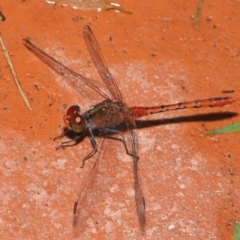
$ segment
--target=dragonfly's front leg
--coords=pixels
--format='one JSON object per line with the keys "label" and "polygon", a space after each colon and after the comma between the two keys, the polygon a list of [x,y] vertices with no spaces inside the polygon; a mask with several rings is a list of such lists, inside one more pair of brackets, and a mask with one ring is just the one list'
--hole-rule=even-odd
{"label": "dragonfly's front leg", "polygon": [[[84,157],[82,161],[83,161],[81,166],[79,167],[83,168],[86,160],[92,157],[97,151],[97,143],[95,139],[94,135],[91,129],[92,128],[89,128],[90,138],[92,144],[94,149],[85,157]],[[80,139],[85,131],[84,130],[81,134],[75,137],[71,140],[62,142],[59,146],[55,147],[56,149],[57,150],[61,148],[63,149],[67,147],[71,147],[78,144]],[[60,139],[66,135],[66,133],[70,130],[66,130],[60,135],[54,138],[53,140]]]}
{"label": "dragonfly's front leg", "polygon": [[[81,134],[75,137],[71,140],[62,142],[59,146],[55,147],[56,149],[57,150],[61,148],[64,149],[64,148],[73,146],[79,143],[79,141],[82,136],[84,132],[81,133]],[[62,133],[62,134],[58,136],[53,139],[55,141],[57,139],[61,139],[64,135],[65,137],[66,133],[70,130],[67,129],[67,130]]]}

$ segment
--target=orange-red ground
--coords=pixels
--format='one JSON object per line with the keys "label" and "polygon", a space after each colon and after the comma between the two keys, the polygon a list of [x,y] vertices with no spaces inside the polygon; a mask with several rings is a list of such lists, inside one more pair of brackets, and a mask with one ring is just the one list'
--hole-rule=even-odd
{"label": "orange-red ground", "polygon": [[[186,100],[221,96],[223,91],[232,90],[237,98],[240,89],[239,78],[240,73],[239,62],[240,37],[239,26],[240,18],[238,1],[229,1],[205,2],[198,29],[193,26],[198,1],[124,1],[118,2],[124,7],[132,10],[133,14],[117,13],[113,11],[81,11],[47,4],[43,1],[35,0],[15,1],[1,0],[0,10],[6,17],[6,22],[0,22],[0,31],[23,87],[32,104],[33,112],[28,110],[18,92],[4,57],[0,54],[0,221],[0,239],[73,239],[72,218],[73,205],[82,182],[91,167],[91,161],[85,163],[85,169],[80,169],[81,160],[92,149],[87,136],[79,145],[69,149],[55,151],[55,147],[59,142],[55,143],[51,140],[62,132],[62,116],[65,111],[63,105],[79,104],[84,112],[92,105],[103,99],[92,91],[80,94],[24,47],[22,38],[30,37],[31,41],[66,65],[82,74],[95,79],[99,78],[90,60],[82,35],[83,25],[89,24],[97,38],[107,63],[121,90],[129,106],[166,104]],[[229,106],[213,109],[194,109],[165,113],[141,119],[138,123],[139,153],[140,158],[139,167],[146,204],[146,214],[147,222],[144,235],[140,231],[135,212],[132,167],[131,157],[127,156],[121,143],[112,140],[105,157],[102,190],[105,196],[100,197],[99,218],[88,221],[82,239],[233,239],[233,221],[239,218],[240,200],[239,134],[208,136],[204,135],[205,131],[240,121],[239,113],[239,102]]]}

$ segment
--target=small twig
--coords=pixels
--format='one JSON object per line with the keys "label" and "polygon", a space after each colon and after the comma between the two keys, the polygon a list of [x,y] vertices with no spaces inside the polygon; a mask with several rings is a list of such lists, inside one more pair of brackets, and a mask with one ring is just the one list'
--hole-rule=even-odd
{"label": "small twig", "polygon": [[204,0],[199,0],[199,1],[196,12],[195,20],[194,27],[198,27],[199,23],[200,17],[201,16],[204,2]]}
{"label": "small twig", "polygon": [[3,15],[1,11],[0,12],[0,21],[5,21],[6,19],[7,18]]}
{"label": "small twig", "polygon": [[120,4],[111,2],[110,1],[106,1],[106,9],[108,10],[112,9],[120,11],[128,14],[132,14],[132,12],[122,7],[121,6]]}
{"label": "small twig", "polygon": [[4,55],[9,66],[14,79],[16,84],[23,99],[30,110],[32,110],[31,104],[30,103],[28,99],[21,86],[21,84],[14,69],[14,68],[9,55],[4,43],[4,42],[2,38],[0,33],[0,42]]}

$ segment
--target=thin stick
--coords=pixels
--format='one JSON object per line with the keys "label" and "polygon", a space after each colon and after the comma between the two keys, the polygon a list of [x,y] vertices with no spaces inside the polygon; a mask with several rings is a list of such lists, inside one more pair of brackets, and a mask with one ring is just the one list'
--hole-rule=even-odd
{"label": "thin stick", "polygon": [[1,11],[0,12],[0,21],[5,21],[6,19],[7,18],[3,15]]}
{"label": "thin stick", "polygon": [[198,27],[200,19],[202,13],[203,5],[205,0],[200,0],[197,7],[195,19],[194,27]]}
{"label": "thin stick", "polygon": [[2,38],[0,33],[0,42],[4,55],[9,66],[14,79],[20,93],[23,99],[30,110],[32,110],[31,104],[30,103],[26,95],[21,86],[21,84],[14,69],[14,68],[9,55],[4,43],[3,39]]}

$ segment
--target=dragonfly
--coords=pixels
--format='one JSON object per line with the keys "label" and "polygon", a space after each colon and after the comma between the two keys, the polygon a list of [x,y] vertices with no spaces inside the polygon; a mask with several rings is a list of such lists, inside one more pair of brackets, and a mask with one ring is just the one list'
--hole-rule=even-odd
{"label": "dragonfly", "polygon": [[[63,142],[56,148],[58,149],[72,146],[78,143],[80,138],[85,134],[89,134],[93,149],[87,156],[83,158],[82,167],[84,166],[85,161],[95,155],[96,157],[92,168],[85,179],[74,205],[74,216],[73,225],[77,228],[83,226],[84,212],[84,203],[90,198],[88,190],[93,182],[98,170],[99,162],[101,160],[100,153],[104,141],[102,140],[101,144],[95,139],[94,130],[98,130],[99,141],[105,137],[118,134],[119,138],[125,147],[126,153],[132,157],[136,210],[140,227],[143,231],[146,223],[145,210],[145,200],[143,194],[142,187],[140,183],[140,177],[138,165],[139,158],[138,153],[138,147],[137,128],[135,120],[144,116],[172,110],[177,110],[189,108],[216,107],[221,107],[230,104],[238,100],[236,98],[228,96],[196,100],[192,101],[185,101],[173,104],[144,107],[143,106],[129,107],[128,106],[117,84],[108,68],[96,39],[90,27],[87,24],[83,29],[83,36],[92,60],[102,80],[102,83],[83,76],[67,67],[36,46],[27,39],[23,39],[24,45],[45,63],[62,75],[66,77],[71,77],[70,83],[80,92],[79,86],[79,82],[83,83],[95,91],[105,99],[102,102],[98,103],[82,114],[78,105],[74,105],[68,108],[67,113],[62,117],[67,130],[54,139],[59,139],[66,135],[68,131],[72,131],[76,133],[76,137],[68,141]],[[116,127],[124,122],[129,137],[129,141],[126,140],[123,132],[118,130]]]}

